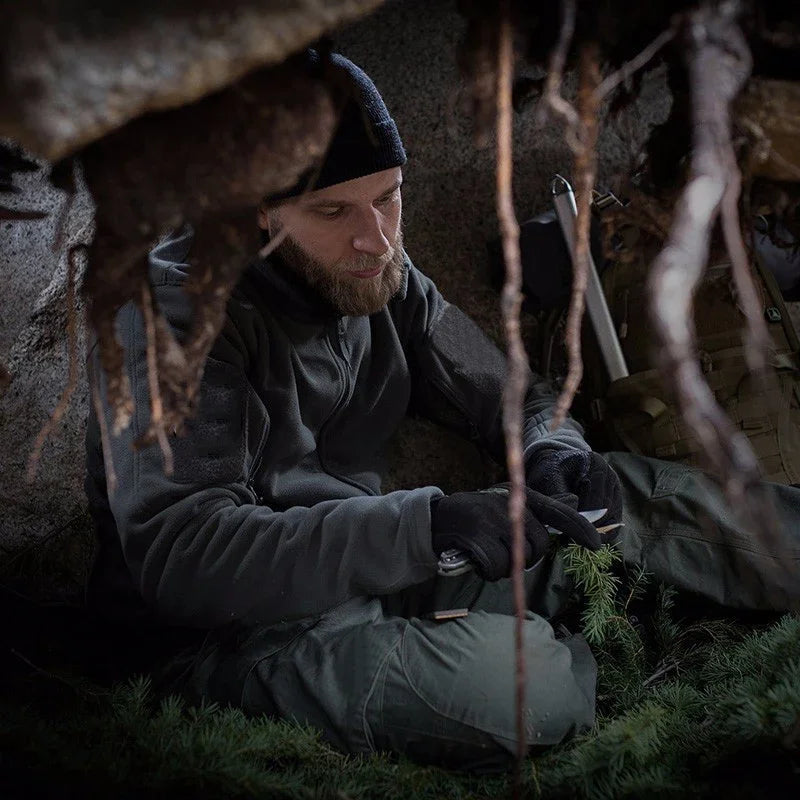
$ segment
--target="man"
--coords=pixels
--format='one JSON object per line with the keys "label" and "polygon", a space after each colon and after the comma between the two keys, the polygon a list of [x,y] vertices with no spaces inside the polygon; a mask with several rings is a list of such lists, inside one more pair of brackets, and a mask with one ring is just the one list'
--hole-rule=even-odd
{"label": "man", "polygon": [[[149,403],[142,323],[135,308],[124,308],[119,319],[137,408],[131,429],[111,442],[119,488],[107,497],[97,420],[89,420],[87,489],[102,543],[90,591],[108,611],[206,635],[180,682],[188,694],[313,724],[336,746],[350,752],[396,751],[427,761],[476,769],[504,766],[515,751],[510,536],[504,489],[446,495],[433,486],[381,494],[381,451],[408,409],[457,428],[504,461],[501,409],[505,359],[487,339],[408,259],[401,238],[401,181],[405,154],[397,130],[371,80],[349,60],[334,55],[334,64],[354,90],[312,191],[298,187],[261,205],[257,220],[267,236],[287,235],[272,257],[251,264],[229,302],[227,320],[205,367],[199,412],[184,435],[173,438],[175,474],[165,477],[157,447],[134,450],[131,443],[147,428]],[[581,635],[556,635],[549,623],[569,592],[550,524],[565,538],[596,549],[602,537],[577,510],[608,509],[598,524],[626,522],[621,545],[627,561],[645,565],[660,577],[734,606],[781,609],[799,588],[743,579],[749,573],[764,575],[771,555],[759,552],[728,514],[718,492],[695,470],[620,453],[606,460],[591,451],[573,419],[550,432],[554,396],[546,382],[534,376],[525,402],[524,453],[528,490],[525,524],[529,608],[525,624],[527,740],[534,746],[553,745],[594,722],[596,667]],[[192,234],[184,230],[162,242],[151,255],[152,279],[163,311],[179,333],[189,326],[189,303],[183,289]],[[468,553],[475,569],[457,578],[437,575],[439,554],[454,546]],[[783,508],[800,508],[795,490],[775,487]],[[431,613],[467,607],[467,616],[439,622]],[[701,512],[710,520],[701,534],[696,519]]]}

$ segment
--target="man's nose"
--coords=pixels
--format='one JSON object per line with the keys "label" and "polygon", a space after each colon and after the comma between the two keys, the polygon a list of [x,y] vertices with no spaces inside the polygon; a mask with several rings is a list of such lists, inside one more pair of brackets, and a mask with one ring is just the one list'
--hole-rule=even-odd
{"label": "man's nose", "polygon": [[381,216],[374,208],[360,214],[359,226],[358,230],[352,241],[353,250],[377,256],[383,256],[390,248],[390,244],[383,231],[381,224]]}

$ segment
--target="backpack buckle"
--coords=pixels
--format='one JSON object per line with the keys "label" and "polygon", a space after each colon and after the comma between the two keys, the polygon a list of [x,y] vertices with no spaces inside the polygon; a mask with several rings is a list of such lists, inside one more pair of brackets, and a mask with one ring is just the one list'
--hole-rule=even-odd
{"label": "backpack buckle", "polygon": [[630,204],[630,200],[620,200],[612,191],[601,192],[593,188],[592,193],[592,203],[595,209],[600,212],[616,204],[623,208]]}
{"label": "backpack buckle", "polygon": [[773,323],[782,322],[782,316],[780,310],[775,306],[770,306],[765,309],[765,317],[768,322]]}

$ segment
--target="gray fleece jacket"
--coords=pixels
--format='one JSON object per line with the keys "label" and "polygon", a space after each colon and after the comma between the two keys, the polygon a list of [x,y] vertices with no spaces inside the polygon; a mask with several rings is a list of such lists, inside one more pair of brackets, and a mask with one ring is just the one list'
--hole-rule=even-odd
{"label": "gray fleece jacket", "polygon": [[[436,575],[437,557],[431,546],[430,501],[443,493],[432,486],[381,494],[382,451],[404,415],[411,410],[457,429],[483,445],[496,459],[505,460],[500,405],[505,370],[504,357],[472,321],[443,299],[433,283],[407,260],[403,287],[384,309],[368,317],[339,317],[276,260],[258,261],[248,267],[228,304],[226,322],[205,366],[198,413],[181,436],[172,436],[175,474],[165,477],[158,446],[134,450],[131,443],[148,427],[149,405],[143,327],[137,308],[123,307],[118,322],[137,408],[130,428],[112,441],[112,455],[118,478],[117,490],[108,498],[97,418],[90,416],[87,434],[87,490],[100,544],[89,593],[111,616],[130,617],[145,612],[160,623],[206,629],[230,623],[269,624],[316,615],[355,595],[387,595]],[[150,255],[151,278],[163,312],[180,337],[190,327],[190,303],[183,288],[192,233],[186,229],[163,240]],[[555,396],[545,382],[533,375],[525,407],[524,446],[526,463],[543,447],[589,449],[572,419],[554,433],[547,431]]]}

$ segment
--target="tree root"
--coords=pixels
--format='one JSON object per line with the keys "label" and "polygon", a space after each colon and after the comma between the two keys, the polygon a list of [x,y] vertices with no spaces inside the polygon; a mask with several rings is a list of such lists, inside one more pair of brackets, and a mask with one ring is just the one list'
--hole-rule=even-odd
{"label": "tree root", "polygon": [[748,317],[749,339],[749,363],[756,368],[764,363],[767,334],[762,322],[738,224],[737,200],[740,180],[732,150],[729,105],[749,75],[750,57],[735,18],[735,11],[730,4],[716,9],[705,7],[688,15],[682,32],[692,89],[693,150],[689,180],[676,205],[673,221],[666,243],[653,264],[649,280],[652,319],[658,348],[657,359],[668,382],[673,386],[684,418],[703,448],[731,497],[741,497],[744,489],[759,479],[758,463],[744,434],[737,430],[716,401],[704,379],[697,359],[692,311],[693,296],[707,261],[713,225],[722,210],[724,238],[732,262],[737,287]]}
{"label": "tree root", "polygon": [[569,359],[568,373],[561,392],[557,400],[550,430],[555,430],[562,424],[568,413],[583,377],[583,366],[581,350],[581,327],[585,306],[585,297],[590,267],[590,232],[592,191],[595,183],[596,173],[599,99],[596,91],[600,78],[597,50],[592,44],[581,47],[580,74],[577,105],[578,127],[573,131],[574,151],[574,173],[577,214],[575,225],[575,244],[573,256],[574,269],[570,302],[566,326],[565,342]]}
{"label": "tree root", "polygon": [[88,369],[88,380],[93,407],[98,421],[103,455],[107,494],[110,500],[113,496],[117,485],[117,480],[111,447],[111,439],[101,395],[100,378],[94,369],[90,359]]}
{"label": "tree root", "polygon": [[565,136],[570,147],[574,152],[579,146],[577,135],[579,120],[577,111],[561,94],[564,69],[574,33],[576,17],[576,0],[561,0],[561,23],[557,43],[550,56],[543,94],[537,113],[537,127],[543,126],[547,118],[548,110],[561,117],[566,126]]}
{"label": "tree root", "polygon": [[[346,102],[332,67],[324,67],[321,73],[307,73],[294,62],[253,74],[233,87],[184,108],[143,117],[91,146],[83,155],[85,178],[97,205],[97,228],[84,284],[88,323],[95,332],[108,406],[112,409],[111,436],[128,428],[134,409],[124,351],[116,335],[117,314],[129,302],[140,308],[144,320],[150,396],[150,425],[134,444],[138,447],[158,442],[168,471],[172,459],[168,436],[181,431],[184,420],[194,412],[207,356],[224,323],[226,305],[246,263],[246,259],[213,257],[204,252],[193,262],[184,290],[192,301],[191,328],[180,342],[161,313],[148,282],[147,256],[157,232],[190,222],[200,231],[210,218],[254,207],[261,198],[291,187],[319,165],[336,124],[336,102]],[[175,157],[174,141],[188,126],[207,135],[183,140],[180,159]],[[153,165],[159,165],[159,181],[151,181]]]}
{"label": "tree root", "polygon": [[525,666],[523,646],[523,627],[525,607],[524,582],[525,552],[524,537],[525,480],[522,447],[523,403],[527,387],[528,361],[520,333],[520,322],[522,275],[519,240],[519,226],[514,212],[512,186],[513,160],[512,127],[513,34],[508,2],[501,3],[496,94],[497,146],[496,193],[497,213],[501,231],[506,277],[502,292],[501,305],[508,347],[508,375],[503,396],[503,426],[505,434],[507,462],[510,484],[509,509],[512,531],[512,579],[516,620],[515,630],[516,676],[516,715],[517,757],[514,784],[514,796],[519,796],[522,763],[527,754],[525,722]]}
{"label": "tree root", "polygon": [[161,449],[164,465],[164,471],[166,475],[171,476],[174,468],[172,450],[167,438],[164,423],[164,412],[160,387],[158,361],[157,332],[155,322],[156,313],[149,279],[142,280],[140,306],[143,316],[146,340],[146,356],[150,402],[150,424],[149,429],[155,437]]}
{"label": "tree root", "polygon": [[732,148],[729,154],[729,180],[721,202],[720,216],[725,245],[731,261],[733,279],[741,305],[747,321],[745,336],[745,355],[750,372],[763,377],[766,373],[767,355],[771,346],[771,341],[762,312],[762,307],[752,278],[750,262],[743,240],[740,224],[738,203],[740,194],[741,178]]}
{"label": "tree root", "polygon": [[121,248],[117,251],[103,240],[101,222],[98,217],[98,232],[90,251],[84,287],[88,324],[96,335],[99,361],[106,378],[106,394],[108,403],[113,412],[112,432],[116,436],[129,426],[134,409],[129,378],[125,367],[125,353],[116,336],[116,319],[119,311],[127,302],[136,302],[142,273],[145,268],[143,251],[130,253],[130,248]]}
{"label": "tree root", "polygon": [[596,99],[601,102],[618,87],[646,65],[664,46],[674,38],[676,32],[671,27],[661,33],[636,56],[624,64],[617,70],[603,79],[596,90]]}
{"label": "tree root", "polygon": [[[193,413],[206,358],[223,325],[227,301],[246,263],[242,259],[194,268],[184,289],[193,299],[193,324],[184,343],[179,343],[156,304],[148,279],[147,255],[156,232],[190,219],[198,226],[210,216],[253,206],[263,197],[293,186],[307,173],[317,174],[337,121],[336,103],[343,107],[353,89],[329,64],[318,74],[305,74],[290,62],[248,77],[236,86],[181,109],[143,117],[93,145],[81,154],[87,183],[96,203],[96,231],[83,284],[87,326],[94,331],[112,424],[110,432],[104,411],[101,376],[90,367],[90,391],[99,422],[109,494],[117,484],[111,452],[111,437],[128,428],[135,408],[123,350],[116,334],[117,313],[129,302],[138,306],[144,316],[147,345],[148,383],[151,395],[150,426],[134,445],[160,444],[167,473],[172,471],[172,454],[167,433],[179,433],[186,417]],[[82,245],[68,254],[67,312],[70,364],[67,385],[51,418],[39,432],[29,459],[28,478],[33,479],[44,443],[66,411],[77,381],[74,254]],[[69,195],[58,220],[54,250],[63,243],[65,223],[73,201],[75,178],[71,161],[54,166],[50,181]],[[187,127],[208,132],[206,136],[185,140],[180,159],[174,157],[174,141]],[[0,210],[0,218],[36,219],[47,215],[42,212]],[[11,380],[7,369],[0,364],[0,395]],[[154,164],[159,166],[161,181],[150,181]],[[226,163],[226,171],[220,175],[219,162]]]}

